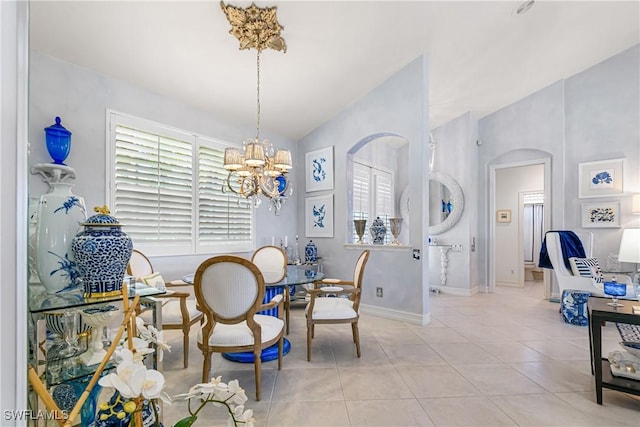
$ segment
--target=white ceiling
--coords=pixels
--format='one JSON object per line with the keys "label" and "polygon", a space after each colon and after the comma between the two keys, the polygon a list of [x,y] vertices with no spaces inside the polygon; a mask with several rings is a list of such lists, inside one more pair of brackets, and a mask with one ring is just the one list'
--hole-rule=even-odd
{"label": "white ceiling", "polygon": [[[521,1],[355,1],[275,1],[255,3],[259,6],[276,6],[288,52],[265,51],[262,56],[261,99],[261,127],[298,140],[423,53],[428,53],[430,66],[430,117],[432,129],[470,110],[482,117],[552,83],[583,70],[640,42],[640,2],[586,1],[537,1],[530,11],[520,16],[514,13]],[[238,50],[238,41],[227,32],[231,28],[217,1],[48,1],[32,1],[30,8],[31,48],[171,97],[241,125],[255,125],[256,108],[256,51]],[[232,5],[247,6],[250,2],[233,0]]]}

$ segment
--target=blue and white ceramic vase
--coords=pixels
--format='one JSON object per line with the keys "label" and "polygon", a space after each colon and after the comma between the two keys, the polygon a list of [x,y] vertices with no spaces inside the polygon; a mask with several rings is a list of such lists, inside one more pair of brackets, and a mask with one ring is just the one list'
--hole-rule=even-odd
{"label": "blue and white ceramic vase", "polygon": [[318,262],[317,261],[317,248],[315,244],[314,244],[312,240],[310,240],[308,244],[305,247],[305,262],[312,263]]}
{"label": "blue and white ceramic vase", "polygon": [[75,195],[71,192],[73,184],[64,181],[68,178],[75,178],[75,171],[67,166],[50,164],[33,166],[32,173],[40,173],[49,185],[49,192],[40,197],[37,213],[35,239],[35,260],[36,270],[41,283],[49,294],[55,294],[63,291],[75,289],[80,286],[78,269],[71,249],[72,241],[86,218],[86,211],[83,198]]}
{"label": "blue and white ceramic vase", "polygon": [[55,164],[64,165],[64,161],[68,156],[70,152],[71,142],[71,132],[61,125],[61,121],[60,117],[55,117],[55,124],[45,128],[46,147]]}
{"label": "blue and white ceramic vase", "polygon": [[373,244],[384,244],[385,237],[387,232],[387,228],[384,224],[383,220],[377,217],[373,222],[370,228],[370,233],[373,240]]}
{"label": "blue and white ceramic vase", "polygon": [[121,225],[117,219],[110,215],[107,206],[93,208],[98,214],[92,216],[83,224],[86,228],[75,236],[72,243],[72,249],[78,265],[84,286],[85,295],[89,297],[107,297],[121,294],[124,274],[132,253],[133,246],[131,238],[121,230]]}

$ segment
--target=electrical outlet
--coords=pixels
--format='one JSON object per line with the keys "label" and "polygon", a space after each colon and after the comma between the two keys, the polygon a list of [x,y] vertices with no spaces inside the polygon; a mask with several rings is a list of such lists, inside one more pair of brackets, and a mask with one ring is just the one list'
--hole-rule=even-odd
{"label": "electrical outlet", "polygon": [[383,288],[381,287],[376,287],[376,296],[379,297],[383,297]]}

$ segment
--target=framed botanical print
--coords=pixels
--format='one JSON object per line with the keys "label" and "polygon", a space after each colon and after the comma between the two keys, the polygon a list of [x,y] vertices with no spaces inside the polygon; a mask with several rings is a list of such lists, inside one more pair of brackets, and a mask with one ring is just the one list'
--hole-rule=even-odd
{"label": "framed botanical print", "polygon": [[309,152],[305,154],[305,169],[306,191],[309,192],[325,190],[332,190],[334,187],[334,169],[333,146]]}
{"label": "framed botanical print", "polygon": [[610,160],[589,162],[579,164],[579,198],[607,197],[612,196],[618,196],[623,194],[623,171],[624,159],[614,159]]}
{"label": "framed botanical print", "polygon": [[582,228],[617,228],[621,226],[620,213],[621,202],[598,202],[594,203],[582,203]]}
{"label": "framed botanical print", "polygon": [[308,197],[305,200],[305,225],[306,237],[333,237],[334,223],[333,200],[333,194],[320,196]]}

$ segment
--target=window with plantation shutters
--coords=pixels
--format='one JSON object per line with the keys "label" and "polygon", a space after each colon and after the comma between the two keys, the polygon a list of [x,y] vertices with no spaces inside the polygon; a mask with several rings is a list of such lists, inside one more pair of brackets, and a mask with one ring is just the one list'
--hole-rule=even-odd
{"label": "window with plantation shutters", "polygon": [[223,166],[224,147],[216,147],[210,143],[206,144],[204,140],[200,140],[198,152],[199,165],[198,182],[198,213],[199,237],[198,242],[200,247],[205,248],[219,242],[242,242],[251,240],[251,206],[247,199],[228,191],[223,191],[223,185],[226,181],[227,173]]}
{"label": "window with plantation shutters", "polygon": [[[367,164],[353,161],[353,174],[352,219],[367,219],[367,230],[371,225],[372,221],[378,217],[382,218],[389,231],[390,227],[389,219],[394,216],[394,206],[393,175],[391,172],[379,169]],[[358,239],[352,224],[352,241],[355,243]],[[390,243],[391,239],[390,232],[385,238],[385,243]]]}
{"label": "window with plantation shutters", "polygon": [[125,232],[132,238],[135,247],[150,255],[180,255],[219,252],[246,251],[252,249],[252,210],[246,199],[222,191],[227,174],[222,165],[224,150],[229,144],[175,129],[152,122],[109,111],[108,118],[110,130],[110,152],[108,169],[111,169],[108,199],[113,214],[121,223]]}

